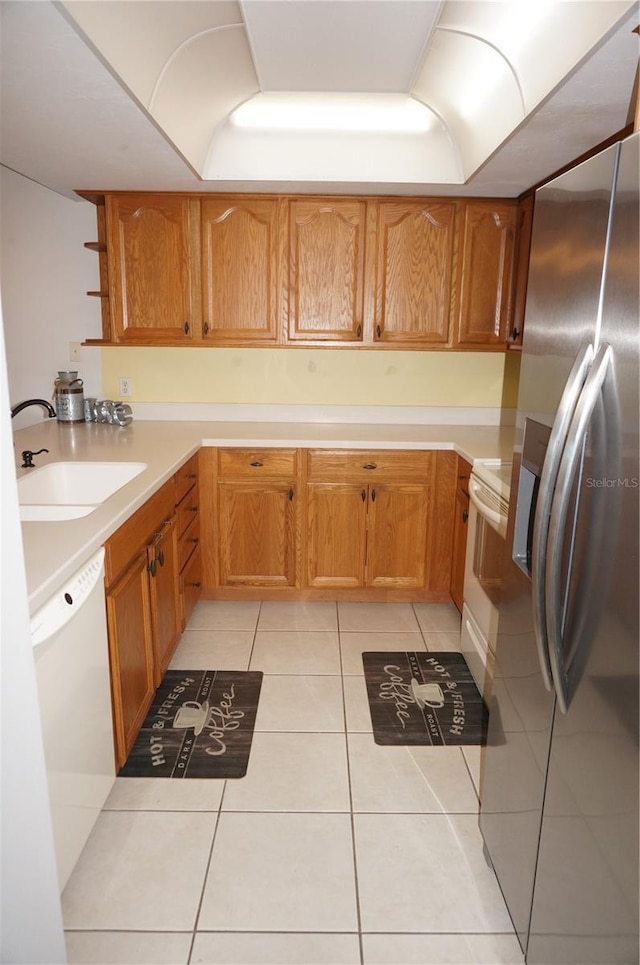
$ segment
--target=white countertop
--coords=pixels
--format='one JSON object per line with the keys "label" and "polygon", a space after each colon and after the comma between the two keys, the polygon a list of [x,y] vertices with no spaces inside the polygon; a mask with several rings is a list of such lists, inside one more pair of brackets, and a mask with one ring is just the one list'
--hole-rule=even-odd
{"label": "white countertop", "polygon": [[[14,437],[17,467],[21,462],[21,450],[46,448],[50,451],[34,458],[36,467],[63,460],[144,462],[148,467],[86,517],[57,522],[23,522],[22,527],[30,611],[34,613],[68,578],[72,576],[124,521],[137,509],[201,446],[408,449],[453,449],[469,461],[492,458],[511,461],[514,438],[514,428],[493,426],[391,425],[312,423],[168,422],[139,421],[126,428],[100,424],[63,425],[52,419],[15,432]],[[28,469],[17,468],[18,476],[28,473]]]}

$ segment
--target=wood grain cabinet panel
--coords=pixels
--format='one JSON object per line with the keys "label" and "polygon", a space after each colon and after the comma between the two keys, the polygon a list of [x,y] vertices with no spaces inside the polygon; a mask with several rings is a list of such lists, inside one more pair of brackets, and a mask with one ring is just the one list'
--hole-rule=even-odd
{"label": "wood grain cabinet panel", "polygon": [[310,200],[290,200],[289,205],[289,266],[287,336],[288,341],[361,341],[363,336],[363,301],[366,212],[366,202],[355,200],[314,199]]}
{"label": "wood grain cabinet panel", "polygon": [[294,484],[287,481],[270,481],[262,479],[255,482],[220,481],[218,485],[220,564],[220,582],[222,586],[294,586],[296,579],[296,502]]}
{"label": "wood grain cabinet panel", "polygon": [[307,582],[310,587],[358,588],[365,586],[367,496],[367,486],[362,484],[334,483],[309,483],[307,491],[308,531]]}
{"label": "wood grain cabinet panel", "polygon": [[148,549],[149,586],[153,634],[154,672],[155,686],[159,686],[177,644],[182,627],[181,622],[178,575],[177,530],[175,516],[163,528]]}
{"label": "wood grain cabinet panel", "polygon": [[203,285],[203,338],[221,341],[248,340],[252,342],[276,342],[279,307],[278,204],[276,199],[246,199],[239,197],[207,199],[201,202],[202,277]]}
{"label": "wood grain cabinet panel", "polygon": [[462,246],[457,345],[464,347],[484,346],[504,349],[512,315],[513,266],[517,206],[515,202],[474,201],[465,201]]}
{"label": "wood grain cabinet panel", "polygon": [[469,479],[472,467],[470,463],[458,455],[457,464],[457,480],[454,513],[454,524],[450,590],[452,599],[458,609],[462,612],[463,602],[465,562],[468,531],[469,503]]}
{"label": "wood grain cabinet panel", "polygon": [[374,331],[374,341],[445,345],[449,339],[453,284],[455,280],[456,233],[458,204],[451,201],[425,200],[396,202],[380,201],[377,208],[376,256],[376,289]]}
{"label": "wood grain cabinet panel", "polygon": [[424,587],[426,576],[426,559],[429,507],[429,489],[426,485],[410,484],[371,484],[368,506],[367,585],[373,587],[419,589]]}
{"label": "wood grain cabinet panel", "polygon": [[195,258],[199,244],[196,212],[199,202],[183,195],[141,194],[110,195],[106,197],[112,321],[117,342],[136,344],[173,344],[187,342],[200,335],[199,295],[197,291],[198,267]]}
{"label": "wood grain cabinet panel", "polygon": [[535,195],[531,194],[518,202],[517,219],[518,217],[514,274],[513,313],[508,333],[507,343],[510,348],[522,348],[525,312],[528,281],[530,254]]}
{"label": "wood grain cabinet panel", "polygon": [[136,557],[117,583],[107,591],[106,597],[111,675],[112,700],[116,762],[118,769],[123,765],[134,742],[155,693],[153,662],[151,618],[148,588],[147,554],[143,553]]}

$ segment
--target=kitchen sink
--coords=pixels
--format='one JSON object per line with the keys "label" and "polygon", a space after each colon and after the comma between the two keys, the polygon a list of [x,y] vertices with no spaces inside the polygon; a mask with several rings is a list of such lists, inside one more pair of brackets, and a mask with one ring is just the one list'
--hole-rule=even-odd
{"label": "kitchen sink", "polygon": [[92,512],[108,498],[146,469],[146,464],[137,462],[80,462],[71,461],[50,463],[18,478],[18,495],[21,519],[25,521],[55,521],[80,518]]}

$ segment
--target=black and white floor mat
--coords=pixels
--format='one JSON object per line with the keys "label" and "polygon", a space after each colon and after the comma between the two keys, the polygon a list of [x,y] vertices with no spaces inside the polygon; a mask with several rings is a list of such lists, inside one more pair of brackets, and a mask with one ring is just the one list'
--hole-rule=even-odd
{"label": "black and white floor mat", "polygon": [[202,778],[240,778],[246,774],[263,674],[259,672],[221,671],[193,671],[169,670],[165,675],[129,756],[118,776],[125,777]]}
{"label": "black and white floor mat", "polygon": [[484,703],[464,658],[460,652],[363,652],[363,662],[375,743],[383,745],[430,745],[434,746],[480,744],[485,742],[488,714]]}

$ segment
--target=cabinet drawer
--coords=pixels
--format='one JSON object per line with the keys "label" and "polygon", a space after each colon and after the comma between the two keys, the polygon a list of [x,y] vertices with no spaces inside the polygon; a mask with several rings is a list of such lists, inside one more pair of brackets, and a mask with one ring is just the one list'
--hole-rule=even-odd
{"label": "cabinet drawer", "polygon": [[178,542],[178,567],[180,573],[192,554],[199,545],[200,541],[200,518],[198,513],[193,520],[192,518],[191,524],[187,530],[180,538]]}
{"label": "cabinet drawer", "polygon": [[196,453],[178,470],[175,476],[176,482],[176,503],[179,504],[184,497],[195,484],[198,478],[198,454]]}
{"label": "cabinet drawer", "polygon": [[262,476],[291,476],[296,474],[297,450],[293,449],[237,449],[220,449],[218,453],[220,477],[228,478],[232,477],[255,478]]}
{"label": "cabinet drawer", "polygon": [[199,509],[199,486],[196,485],[183,499],[179,505],[176,512],[178,537],[180,538],[191,524]]}
{"label": "cabinet drawer", "polygon": [[105,545],[105,578],[107,586],[111,584],[138,552],[142,550],[151,539],[154,533],[161,531],[166,522],[173,517],[175,505],[175,477],[172,477],[128,520],[110,537]]}
{"label": "cabinet drawer", "polygon": [[308,450],[308,476],[310,480],[329,481],[377,479],[400,479],[404,481],[418,480],[422,482],[428,481],[433,467],[434,453],[419,451],[375,450]]}

